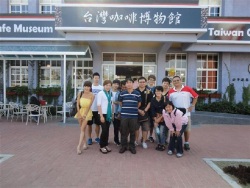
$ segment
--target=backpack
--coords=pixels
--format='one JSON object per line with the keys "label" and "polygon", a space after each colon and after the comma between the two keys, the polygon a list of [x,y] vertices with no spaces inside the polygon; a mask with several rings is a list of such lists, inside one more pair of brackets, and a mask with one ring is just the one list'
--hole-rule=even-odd
{"label": "backpack", "polygon": [[183,111],[183,115],[182,115],[183,117],[186,113],[186,108],[177,108],[177,106],[174,112],[175,117],[176,115],[176,113],[177,109],[181,111],[182,113]]}
{"label": "backpack", "polygon": [[[72,110],[70,115],[72,116],[76,116],[75,115],[77,112],[77,98],[78,98],[77,96],[72,106]],[[82,97],[83,91],[82,91],[80,95],[80,99]],[[80,109],[80,104],[79,107]]]}

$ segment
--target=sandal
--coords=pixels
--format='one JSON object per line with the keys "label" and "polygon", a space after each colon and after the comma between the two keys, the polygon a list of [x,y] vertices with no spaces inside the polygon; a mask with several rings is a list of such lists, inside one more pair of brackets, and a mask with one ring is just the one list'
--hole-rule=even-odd
{"label": "sandal", "polygon": [[86,144],[83,145],[83,150],[86,150],[88,148]]}
{"label": "sandal", "polygon": [[108,146],[104,147],[106,148],[107,152],[111,152],[112,151]]}
{"label": "sandal", "polygon": [[107,154],[108,152],[106,148],[104,147],[102,148],[100,148],[100,150],[103,154]]}
{"label": "sandal", "polygon": [[82,152],[80,149],[79,145],[77,148],[77,153],[79,156]]}

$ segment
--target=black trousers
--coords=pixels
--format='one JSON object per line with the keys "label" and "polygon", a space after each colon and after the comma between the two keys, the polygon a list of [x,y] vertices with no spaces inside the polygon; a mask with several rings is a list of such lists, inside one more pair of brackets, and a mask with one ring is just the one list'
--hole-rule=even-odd
{"label": "black trousers", "polygon": [[174,152],[175,148],[176,148],[177,153],[181,153],[182,155],[183,151],[183,144],[182,135],[185,130],[186,130],[187,124],[183,124],[185,125],[182,125],[182,130],[181,128],[180,134],[179,136],[173,135],[174,136],[170,136],[170,141],[169,145],[168,150],[170,150]]}
{"label": "black trousers", "polygon": [[[117,144],[119,141],[119,133],[121,121],[119,119],[115,118],[114,119],[113,123],[114,127],[114,140]],[[114,114],[114,117],[116,117],[116,114]]]}
{"label": "black trousers", "polygon": [[129,134],[130,135],[130,139],[129,146],[131,148],[135,148],[135,133],[137,125],[137,118],[121,118],[121,143],[122,147],[126,147],[128,146],[128,142],[127,138]]}
{"label": "black trousers", "polygon": [[100,142],[100,148],[102,148],[108,145],[109,134],[109,130],[110,124],[111,122],[106,121],[106,114],[103,114],[105,121],[103,124],[101,121],[102,133],[101,131]]}

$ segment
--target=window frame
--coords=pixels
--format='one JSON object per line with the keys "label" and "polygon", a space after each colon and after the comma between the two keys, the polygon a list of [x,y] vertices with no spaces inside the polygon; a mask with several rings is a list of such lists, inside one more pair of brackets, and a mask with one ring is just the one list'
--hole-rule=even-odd
{"label": "window frame", "polygon": [[[61,65],[62,64],[61,60],[60,60],[46,60],[42,62],[45,62],[46,66],[42,66],[41,64],[41,60],[39,63],[40,68],[39,72],[40,70],[39,76],[40,74],[39,83],[39,87],[45,88],[46,87],[56,87],[61,85],[61,80],[62,76]],[[42,70],[49,70],[49,84],[42,84]],[[54,82],[52,74],[54,70],[59,71],[60,80],[59,78],[59,84],[52,84],[53,80]],[[53,66],[53,64],[51,64],[55,61],[58,65],[60,62],[60,66]],[[44,81],[46,81],[45,78]],[[47,64],[48,63],[50,64]]]}
{"label": "window frame", "polygon": [[[61,0],[49,0],[49,3],[48,0],[45,2],[43,0],[39,0],[39,13],[42,14],[54,14],[55,12],[55,8],[56,4],[62,3],[61,2]],[[42,11],[42,7],[44,6],[48,6],[49,7],[49,11]]]}
{"label": "window frame", "polygon": [[[166,62],[165,71],[165,76],[171,79],[172,81],[173,76],[177,75],[181,77],[182,83],[184,85],[186,85],[187,77],[187,53],[166,53],[165,58],[165,64]],[[175,59],[174,65],[175,63],[174,71],[175,69],[175,74],[172,76],[166,75],[166,71],[171,71],[172,67],[171,69],[170,65],[168,69],[167,64],[167,55],[174,55]],[[184,67],[178,68],[177,66],[178,62],[176,61],[178,60],[177,57],[179,55],[185,55],[186,58],[184,60],[182,59],[180,60],[185,61],[186,65],[186,67],[182,68]],[[184,72],[184,76],[182,75],[177,74],[177,71],[181,73]]]}
{"label": "window frame", "polygon": [[[21,0],[13,2],[11,1],[13,0],[10,0],[9,3],[9,10],[10,14],[27,14],[29,13],[28,0]],[[15,6],[20,8],[20,11],[12,11],[12,6]],[[27,7],[27,10],[23,10],[23,6]]]}
{"label": "window frame", "polygon": [[[28,60],[12,60],[7,61],[9,62],[10,66],[9,71],[9,86],[13,87],[18,86],[28,86],[29,79],[28,74],[29,76],[28,71]],[[12,79],[12,71],[13,69],[18,70],[19,68],[19,78],[20,79]],[[23,83],[23,75],[27,77],[27,82]],[[23,68],[25,71],[25,69],[27,70],[27,74],[22,74],[23,70],[22,72]],[[19,65],[15,65],[11,65],[14,61],[15,63],[16,64],[17,61],[19,62]],[[23,64],[25,61],[26,65]],[[18,74],[16,74],[14,75],[18,75]],[[19,83],[18,81],[19,80]]]}
{"label": "window frame", "polygon": [[[127,66],[125,65],[132,66],[142,66],[142,75],[146,78],[151,74],[156,76],[157,74],[157,53],[137,52],[103,52],[102,55],[102,79],[111,79],[109,80],[116,79],[122,80],[125,78],[119,77],[121,78],[117,77],[116,72],[116,66],[118,65],[122,65]],[[113,66],[114,73],[110,74],[106,75],[104,73],[104,69],[108,67],[108,68]],[[150,61],[150,60],[151,55],[154,60],[155,61]],[[131,60],[129,56],[129,55],[131,55]],[[151,72],[145,72],[148,71],[151,70]],[[106,56],[104,55],[108,55],[111,57]],[[124,59],[121,58],[124,57]],[[149,60],[149,61],[147,61],[145,60]]]}
{"label": "window frame", "polygon": [[[72,77],[72,88],[82,89],[83,84],[84,80],[91,79],[92,79],[93,71],[93,61],[85,60],[76,60],[73,62],[72,71],[72,75],[71,73]],[[75,78],[78,76],[74,74],[77,70],[81,70],[83,73],[85,69],[86,70],[90,73],[89,74],[85,75],[89,77],[85,79],[81,78],[82,82],[81,85],[78,84],[80,79],[77,79],[75,82]],[[90,65],[92,62],[92,66],[86,66],[85,67],[85,62],[87,63],[88,61],[88,65]],[[81,62],[82,66],[78,66],[77,62]],[[75,66],[75,64],[76,62],[77,64],[76,64],[77,66]],[[76,82],[76,87],[75,85]]]}
{"label": "window frame", "polygon": [[[197,57],[196,66],[197,67],[196,74],[196,89],[199,90],[205,90],[214,91],[218,91],[219,87],[219,68],[220,64],[219,59],[219,53],[197,53]],[[209,88],[208,85],[210,83],[215,83],[215,82],[208,82],[209,80],[209,76],[208,72],[212,72],[210,71],[216,71],[217,73],[216,75],[216,88]],[[209,55],[217,56],[217,68],[210,68],[208,67]],[[203,76],[198,76],[198,73],[200,70],[201,74],[204,70],[206,72],[205,79],[206,77],[205,85],[206,83],[206,87],[198,87],[199,82],[203,83],[204,82],[199,81],[198,78],[199,77],[203,78],[201,77]],[[200,68],[198,65],[198,63],[200,63],[198,59],[198,55],[206,55],[206,68]]]}

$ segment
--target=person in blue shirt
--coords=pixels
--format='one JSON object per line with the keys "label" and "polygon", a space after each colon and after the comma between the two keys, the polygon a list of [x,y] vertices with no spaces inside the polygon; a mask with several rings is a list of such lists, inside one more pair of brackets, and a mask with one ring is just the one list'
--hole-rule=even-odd
{"label": "person in blue shirt", "polygon": [[129,79],[126,79],[126,90],[121,92],[120,97],[119,95],[119,100],[121,107],[121,146],[122,146],[119,152],[120,153],[124,153],[127,149],[127,145],[128,143],[127,138],[129,134],[130,136],[129,149],[130,150],[132,154],[136,154],[135,145],[135,133],[137,126],[138,114],[138,110],[141,104],[141,96],[139,92],[133,89],[133,81],[131,78],[127,78]]}

